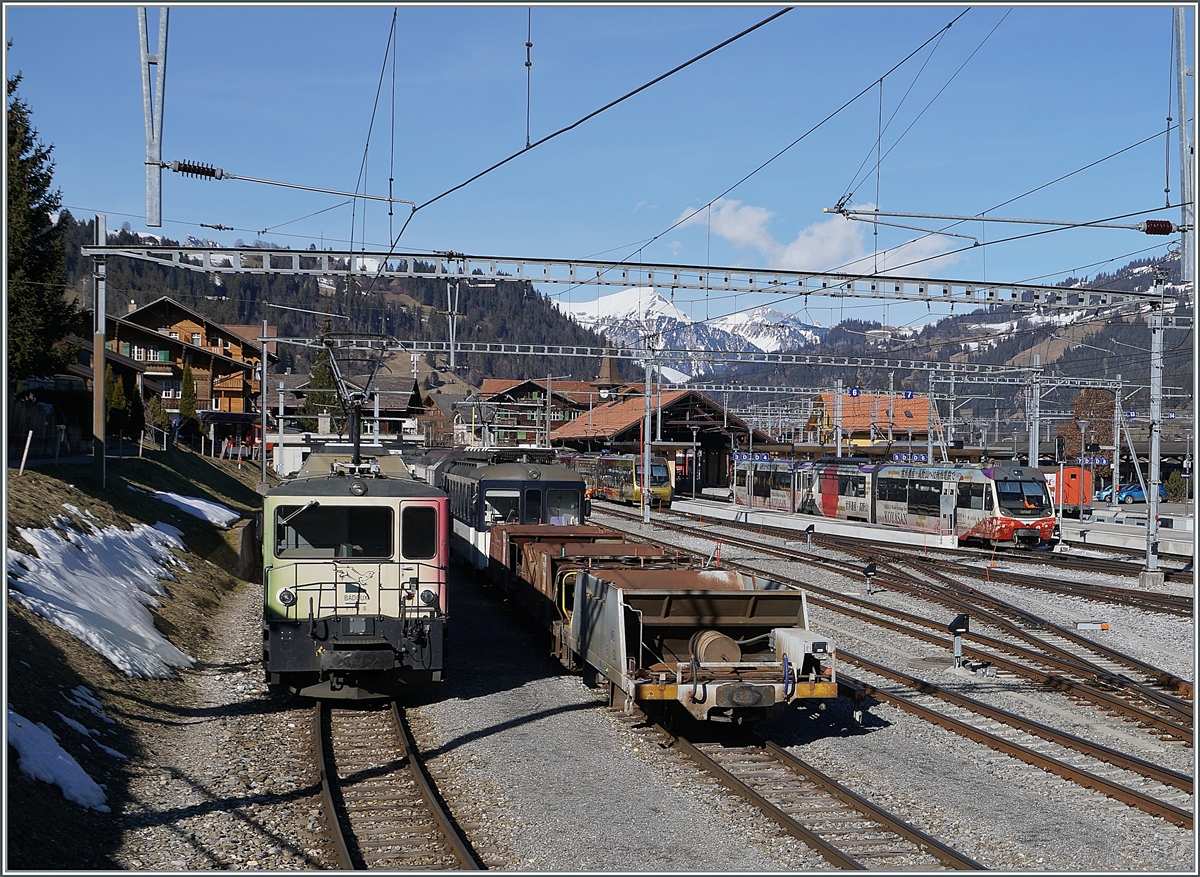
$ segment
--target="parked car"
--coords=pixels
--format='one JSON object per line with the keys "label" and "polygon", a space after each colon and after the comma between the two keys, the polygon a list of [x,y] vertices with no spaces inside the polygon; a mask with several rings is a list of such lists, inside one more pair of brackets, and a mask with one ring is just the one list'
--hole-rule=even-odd
{"label": "parked car", "polygon": [[[1129,485],[1122,485],[1119,489],[1117,495],[1117,503],[1132,504],[1136,502],[1146,502],[1146,496],[1142,487],[1136,483]],[[1097,492],[1096,500],[1108,502],[1112,494],[1112,487],[1110,486]],[[1166,501],[1168,495],[1165,488],[1160,482],[1159,487],[1160,501]]]}

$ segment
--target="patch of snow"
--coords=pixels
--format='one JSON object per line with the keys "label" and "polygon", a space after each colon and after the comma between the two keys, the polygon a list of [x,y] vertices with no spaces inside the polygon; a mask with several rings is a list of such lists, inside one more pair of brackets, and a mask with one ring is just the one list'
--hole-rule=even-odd
{"label": "patch of snow", "polygon": [[241,515],[218,503],[198,498],[183,496],[169,492],[155,491],[154,496],[192,515],[203,519],[222,528],[227,528],[240,519]]}
{"label": "patch of snow", "polygon": [[33,779],[58,785],[67,799],[85,807],[104,813],[112,812],[105,803],[106,797],[103,790],[97,785],[72,756],[61,747],[50,730],[40,723],[33,723],[18,714],[10,706],[7,711],[7,741],[18,752],[18,769]]}
{"label": "patch of snow", "polygon": [[159,579],[175,580],[169,567],[181,565],[170,549],[184,547],[179,538],[139,523],[129,532],[115,527],[99,528],[89,523],[91,534],[79,533],[69,540],[56,530],[17,528],[17,534],[36,550],[32,555],[9,549],[6,569],[12,597],[37,614],[74,635],[129,675],[147,678],[171,678],[171,667],[191,667],[195,661],[159,634],[148,607],[160,605],[156,598],[167,594]]}
{"label": "patch of snow", "polygon": [[78,733],[86,737],[90,737],[93,732],[85,726],[71,718],[62,714],[57,711],[53,712],[66,724]]}
{"label": "patch of snow", "polygon": [[105,714],[103,704],[84,686],[80,685],[71,691],[74,699],[63,692],[63,696],[68,702],[77,707],[86,709],[98,718],[109,724],[115,724],[115,720]]}

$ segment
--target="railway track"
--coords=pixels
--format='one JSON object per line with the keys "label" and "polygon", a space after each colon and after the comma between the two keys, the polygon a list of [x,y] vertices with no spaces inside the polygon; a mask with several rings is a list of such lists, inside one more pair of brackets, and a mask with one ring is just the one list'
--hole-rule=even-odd
{"label": "railway track", "polygon": [[1192,795],[1194,778],[980,702],[839,649],[839,657],[886,681],[867,683],[857,676],[850,680],[871,695],[944,728],[984,744],[999,751],[1189,830],[1193,829]]}
{"label": "railway track", "polygon": [[334,706],[318,703],[313,714],[317,729],[315,738],[325,807],[333,831],[339,869],[425,870],[480,869],[478,860],[444,808],[426,773],[401,711],[393,701],[384,706]]}
{"label": "railway track", "polygon": [[[1017,645],[972,631],[966,638],[980,645],[980,659],[997,664],[1016,674],[1033,678],[1044,686],[1067,690],[1072,697],[1090,700],[1109,709],[1116,708],[1140,724],[1154,726],[1159,734],[1192,742],[1192,683],[1060,626],[924,568],[915,573],[884,565],[874,578],[878,587],[898,590],[944,605],[952,612],[969,614],[975,622],[986,622],[1017,641]],[[940,633],[935,642],[944,642],[944,623],[885,608],[875,603],[726,559],[724,563],[805,589],[814,603],[876,623],[907,634],[906,624]],[[855,578],[864,575],[861,566],[765,545],[761,541],[726,535],[665,520],[660,525],[689,536],[736,546],[775,558],[815,566]],[[1001,659],[998,653],[1014,656],[1018,662]],[[894,621],[878,621],[879,616],[890,616]],[[862,554],[864,562],[873,555]]]}
{"label": "railway track", "polygon": [[[680,735],[680,730],[651,720],[635,706],[630,712],[610,706],[610,713],[629,733],[654,739],[654,748],[675,753],[681,761],[700,771],[755,807],[768,820],[839,868],[858,870],[982,870],[982,865],[859,795],[778,745],[740,730],[721,735],[721,739],[694,742]],[[702,733],[713,731],[696,727]]]}
{"label": "railway track", "polygon": [[[1105,602],[1117,603],[1190,618],[1195,610],[1192,596],[1159,593],[1053,579],[1041,576],[974,568],[963,561],[986,562],[996,557],[993,552],[969,548],[955,549],[928,549],[921,561],[932,565],[949,566],[959,572],[1004,583]],[[1005,551],[1001,557],[1005,562],[1055,567],[1072,572],[1087,572],[1121,576],[1137,575],[1141,570],[1141,563],[1111,559],[1058,554],[1046,551]],[[852,554],[906,558],[903,554],[887,547],[888,543],[820,535],[813,538],[814,544]],[[796,530],[722,520],[723,527],[786,539],[797,539]],[[1177,584],[1195,584],[1194,570],[1163,568],[1164,581]]]}
{"label": "railway track", "polygon": [[754,803],[766,816],[826,858],[835,867],[858,870],[983,870],[983,866],[860,796],[773,743],[734,745],[722,743],[694,743],[676,736],[675,745],[727,788]]}
{"label": "railway track", "polygon": [[[964,637],[964,654],[996,667],[999,672],[1026,678],[1045,689],[1058,691],[1074,700],[1089,703],[1122,716],[1163,740],[1179,740],[1191,746],[1193,739],[1192,683],[1029,615],[1019,622],[970,603],[953,589],[937,590],[906,579],[877,576],[879,587],[892,587],[947,606],[954,612],[968,612],[975,619],[985,619],[1018,640],[1018,644],[984,635],[976,630]],[[924,618],[859,597],[855,597],[725,558],[723,563],[806,590],[810,603],[946,648],[945,621]],[[862,568],[801,555],[738,537],[729,537],[663,520],[661,526],[698,538],[716,540],[780,559],[819,566],[847,575],[862,576]],[[1094,651],[1092,656],[1079,654],[1075,646]]]}

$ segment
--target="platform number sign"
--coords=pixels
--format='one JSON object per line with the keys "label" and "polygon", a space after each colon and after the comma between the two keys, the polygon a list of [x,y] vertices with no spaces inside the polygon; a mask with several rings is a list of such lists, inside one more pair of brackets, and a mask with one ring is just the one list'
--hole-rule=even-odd
{"label": "platform number sign", "polygon": [[848,395],[852,398],[856,398],[860,395],[861,389],[858,387],[851,387],[848,392]]}
{"label": "platform number sign", "polygon": [[903,390],[903,398],[907,400],[912,400],[915,396],[914,390]]}
{"label": "platform number sign", "polygon": [[1137,415],[1136,410],[1126,410],[1126,417],[1129,419],[1136,419]]}

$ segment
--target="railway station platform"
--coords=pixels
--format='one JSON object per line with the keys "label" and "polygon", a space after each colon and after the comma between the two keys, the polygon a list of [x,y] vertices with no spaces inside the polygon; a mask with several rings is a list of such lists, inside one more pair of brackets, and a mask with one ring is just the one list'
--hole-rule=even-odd
{"label": "railway station platform", "polygon": [[[1083,520],[1064,518],[1061,523],[1062,540],[1069,545],[1128,550],[1136,554],[1145,552],[1147,517],[1146,512],[1102,513],[1098,511],[1091,516],[1085,516]],[[1195,536],[1191,518],[1166,515],[1159,515],[1160,524],[1158,534],[1160,556],[1165,555],[1191,558],[1194,554]]]}
{"label": "railway station platform", "polygon": [[672,504],[672,511],[709,519],[795,530],[798,538],[804,538],[807,528],[812,525],[814,534],[882,541],[886,541],[893,544],[932,548],[956,548],[955,536],[908,532],[890,527],[787,512],[750,508],[721,501],[676,498]]}

